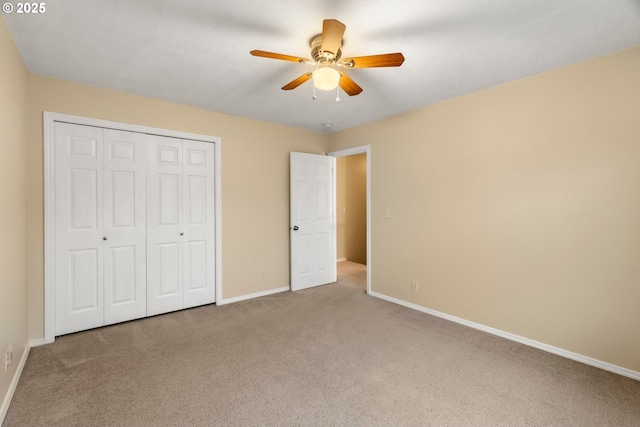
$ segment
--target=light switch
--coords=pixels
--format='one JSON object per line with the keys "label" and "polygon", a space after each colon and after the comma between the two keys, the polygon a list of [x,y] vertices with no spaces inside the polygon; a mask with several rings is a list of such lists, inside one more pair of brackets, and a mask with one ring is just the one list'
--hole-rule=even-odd
{"label": "light switch", "polygon": [[387,218],[391,218],[391,209],[389,208],[385,208],[385,210],[384,217]]}

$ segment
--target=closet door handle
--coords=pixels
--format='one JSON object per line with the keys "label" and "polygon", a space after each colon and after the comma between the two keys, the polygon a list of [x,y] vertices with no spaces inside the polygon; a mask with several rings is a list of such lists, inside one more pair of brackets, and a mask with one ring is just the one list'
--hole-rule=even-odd
{"label": "closet door handle", "polygon": [[104,241],[108,240],[108,237],[104,236],[103,239]]}
{"label": "closet door handle", "polygon": [[183,236],[184,234],[184,232],[180,232],[180,236]]}

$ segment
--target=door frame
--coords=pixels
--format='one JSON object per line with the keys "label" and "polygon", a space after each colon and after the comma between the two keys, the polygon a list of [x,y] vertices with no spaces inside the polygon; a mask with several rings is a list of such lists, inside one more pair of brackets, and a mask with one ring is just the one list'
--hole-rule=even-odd
{"label": "door frame", "polygon": [[214,143],[214,180],[215,196],[214,207],[215,223],[214,227],[215,239],[215,294],[216,302],[222,301],[222,238],[221,153],[221,138],[212,136],[130,124],[52,112],[43,111],[43,124],[44,132],[43,136],[44,198],[44,343],[52,343],[55,339],[55,248],[54,203],[55,199],[54,184],[54,134],[55,122],[60,122],[105,128],[191,140]]}
{"label": "door frame", "polygon": [[[371,187],[371,145],[364,145],[346,149],[340,150],[327,153],[328,156],[336,157],[343,157],[358,154],[365,153],[366,157],[366,256],[367,262],[366,269],[367,273],[366,286],[367,295],[371,293],[371,272],[372,268],[371,259]],[[334,217],[334,223],[336,223],[336,217],[337,213],[336,202],[337,194],[336,179],[337,175],[334,167],[333,191],[334,205],[333,213]],[[334,241],[337,237],[337,231],[334,229]]]}

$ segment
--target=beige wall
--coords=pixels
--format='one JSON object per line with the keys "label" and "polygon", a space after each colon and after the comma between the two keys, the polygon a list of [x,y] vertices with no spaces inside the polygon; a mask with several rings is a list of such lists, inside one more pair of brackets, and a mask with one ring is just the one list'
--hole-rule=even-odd
{"label": "beige wall", "polygon": [[289,151],[323,153],[327,151],[327,139],[326,135],[123,93],[29,74],[28,123],[29,165],[29,270],[30,338],[43,338],[43,152],[42,147],[43,111],[48,111],[181,131],[222,137],[222,253],[223,299],[289,286]]}
{"label": "beige wall", "polygon": [[347,174],[346,197],[347,208],[346,217],[346,237],[347,241],[346,254],[346,258],[350,261],[362,264],[366,264],[367,260],[366,253],[366,154],[362,153],[356,155],[346,156],[346,163]]}
{"label": "beige wall", "polygon": [[[26,159],[27,143],[26,139],[27,119],[27,73],[4,21],[0,17],[0,128],[2,132],[0,139],[0,151],[2,155],[2,167],[0,167],[0,364],[0,405],[4,400],[28,340],[27,299],[27,225],[26,221],[27,211],[26,194],[27,188]],[[11,342],[13,346],[13,361],[8,371],[4,371],[4,355]],[[0,423],[3,416],[0,412]]]}
{"label": "beige wall", "polygon": [[336,258],[342,260],[347,258],[347,242],[346,227],[347,213],[346,215],[347,201],[346,197],[347,191],[347,180],[346,167],[347,157],[338,157],[336,160],[336,247]]}
{"label": "beige wall", "polygon": [[336,203],[337,249],[337,258],[359,263],[366,264],[366,153],[347,156],[336,158]]}
{"label": "beige wall", "polygon": [[[370,144],[372,166],[372,291],[640,372],[640,80],[640,47],[627,50],[330,135],[329,151]],[[419,293],[410,291],[410,281],[419,281]],[[391,208],[391,219],[384,219],[384,208]]]}

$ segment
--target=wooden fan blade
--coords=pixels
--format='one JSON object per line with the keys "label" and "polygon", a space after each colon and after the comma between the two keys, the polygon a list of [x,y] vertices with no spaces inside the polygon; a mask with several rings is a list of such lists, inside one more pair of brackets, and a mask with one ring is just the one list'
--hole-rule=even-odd
{"label": "wooden fan blade", "polygon": [[342,40],[346,27],[343,23],[334,19],[324,19],[323,25],[321,51],[330,52],[336,55],[341,46]]}
{"label": "wooden fan blade", "polygon": [[311,79],[313,73],[311,71],[300,76],[292,81],[286,85],[282,87],[282,90],[291,90],[296,88],[302,84],[310,79]]}
{"label": "wooden fan blade", "polygon": [[339,85],[342,90],[350,96],[358,95],[363,89],[358,85],[348,76],[343,72],[339,71],[340,75]]}
{"label": "wooden fan blade", "polygon": [[396,67],[402,65],[405,59],[402,53],[397,53],[383,54],[349,58],[347,58],[342,61],[345,66],[349,68],[360,68],[383,67]]}
{"label": "wooden fan blade", "polygon": [[254,56],[269,58],[288,61],[302,63],[308,63],[312,62],[308,59],[287,55],[259,50],[253,50],[249,53]]}

